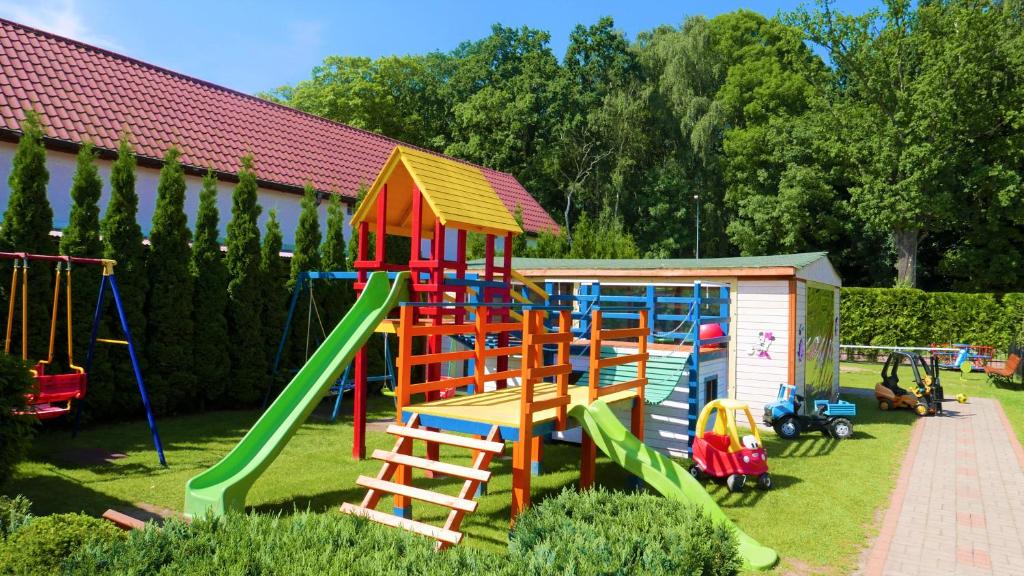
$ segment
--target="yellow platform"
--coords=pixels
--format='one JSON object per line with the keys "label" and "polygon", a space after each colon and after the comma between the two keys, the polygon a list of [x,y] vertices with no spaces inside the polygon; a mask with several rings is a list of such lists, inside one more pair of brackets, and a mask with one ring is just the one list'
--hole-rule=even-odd
{"label": "yellow platform", "polygon": [[[521,390],[519,386],[471,395],[459,396],[448,399],[406,406],[403,411],[451,419],[477,422],[511,428],[519,428]],[[570,385],[568,391],[571,400],[566,410],[570,410],[575,406],[588,404],[589,392],[587,387]],[[535,385],[534,401],[541,401],[554,397],[556,393],[556,384],[544,382]],[[604,402],[611,404],[633,399],[638,393],[634,388],[601,397]],[[534,426],[556,420],[556,409],[549,409],[534,414]]]}

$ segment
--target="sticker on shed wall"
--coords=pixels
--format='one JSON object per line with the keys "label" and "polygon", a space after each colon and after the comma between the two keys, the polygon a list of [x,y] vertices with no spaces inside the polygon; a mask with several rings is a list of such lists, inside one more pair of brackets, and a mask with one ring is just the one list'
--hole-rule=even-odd
{"label": "sticker on shed wall", "polygon": [[771,345],[775,340],[775,338],[772,331],[758,331],[758,341],[751,349],[748,353],[748,356],[756,356],[758,358],[771,359],[770,352]]}

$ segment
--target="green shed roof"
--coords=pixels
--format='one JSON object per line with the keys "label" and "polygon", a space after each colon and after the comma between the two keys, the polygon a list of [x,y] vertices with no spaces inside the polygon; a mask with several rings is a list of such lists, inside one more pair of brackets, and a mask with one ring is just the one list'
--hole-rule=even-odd
{"label": "green shed roof", "polygon": [[[801,269],[820,259],[828,257],[826,252],[804,253],[781,255],[688,259],[564,259],[542,258],[513,258],[512,267],[517,270],[677,270],[690,270],[772,268],[787,267]],[[469,263],[471,267],[482,267],[485,259],[478,259]]]}

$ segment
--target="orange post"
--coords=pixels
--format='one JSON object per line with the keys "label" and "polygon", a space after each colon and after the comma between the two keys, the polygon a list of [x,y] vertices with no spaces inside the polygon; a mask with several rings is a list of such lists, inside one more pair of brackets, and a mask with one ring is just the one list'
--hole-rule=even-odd
{"label": "orange post", "polygon": [[[403,306],[400,311],[398,332],[399,348],[396,364],[397,373],[396,390],[396,420],[401,423],[404,408],[410,404],[412,341],[411,329],[413,324],[414,310],[408,306]],[[412,501],[409,497],[395,494],[393,499],[394,515],[405,518],[411,518]],[[395,473],[394,480],[398,484],[411,485],[412,477],[411,469],[407,466],[399,465]],[[407,442],[400,442],[396,447],[396,453],[408,456],[412,454],[412,444],[411,440]]]}
{"label": "orange post", "polygon": [[511,516],[513,523],[517,515],[530,506],[530,497],[532,449],[532,418],[528,408],[533,397],[533,382],[532,369],[536,361],[535,347],[529,343],[535,329],[535,311],[524,310],[522,325],[522,337],[523,341],[522,352],[519,435],[513,449],[513,480]]}
{"label": "orange post", "polygon": [[[567,341],[558,343],[557,364],[566,365],[570,364],[570,342]],[[559,332],[563,334],[571,332],[571,312],[568,310],[563,310],[559,312]],[[557,393],[559,397],[568,395],[569,379],[569,373],[565,373],[557,375]],[[567,427],[567,410],[566,405],[558,408],[556,420],[556,429],[563,432]]]}
{"label": "orange post", "polygon": [[[598,398],[598,390],[600,382],[601,337],[602,315],[600,310],[592,311],[589,372],[588,401],[592,402]],[[586,489],[592,486],[595,480],[596,470],[596,446],[585,430],[582,434],[581,449],[580,479],[579,484],[581,489]]]}
{"label": "orange post", "polygon": [[[644,358],[637,362],[637,381],[641,383],[637,388],[637,396],[633,402],[631,417],[631,430],[632,434],[642,441],[644,438],[644,393],[646,382],[647,334],[638,336],[638,353]],[[646,308],[639,311],[640,324],[640,328],[649,331],[649,312]]]}

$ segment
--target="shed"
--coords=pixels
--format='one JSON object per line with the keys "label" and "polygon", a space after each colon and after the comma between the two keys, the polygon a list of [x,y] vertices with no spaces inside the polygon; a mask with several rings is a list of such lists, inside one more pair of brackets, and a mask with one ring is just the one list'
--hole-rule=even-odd
{"label": "shed", "polygon": [[[812,398],[837,398],[839,386],[839,305],[841,280],[824,252],[745,257],[658,260],[513,258],[512,267],[535,282],[547,282],[561,290],[596,282],[603,287],[679,287],[682,291],[700,284],[704,289],[716,286],[728,288],[730,322],[722,326],[729,338],[724,365],[718,375],[729,383],[719,388],[719,394],[747,402],[756,415],[763,410],[763,405],[775,399],[780,383],[795,383],[799,393],[808,398],[807,406]],[[690,406],[702,407],[714,393],[714,388],[701,386],[699,399],[691,399]],[[675,414],[679,421],[686,421],[688,414]]]}

